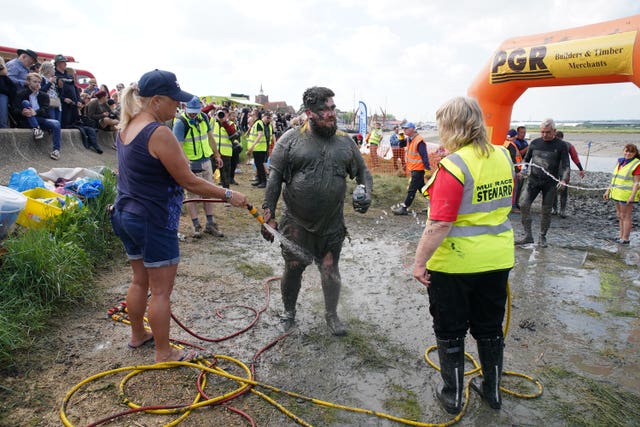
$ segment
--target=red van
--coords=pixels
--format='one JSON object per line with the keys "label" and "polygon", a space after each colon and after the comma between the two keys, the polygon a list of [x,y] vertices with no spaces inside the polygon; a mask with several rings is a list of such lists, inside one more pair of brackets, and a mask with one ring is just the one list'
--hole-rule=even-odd
{"label": "red van", "polygon": [[[95,79],[95,77],[90,71],[79,69],[74,66],[73,69],[76,71],[78,84],[83,89],[88,86],[89,79]],[[0,54],[6,62],[17,57],[17,48],[8,47],[4,46],[0,46]],[[53,60],[56,54],[47,53],[35,51],[38,56],[38,61],[41,62],[44,60]],[[65,57],[69,63],[74,63],[77,61],[71,56],[65,55]]]}

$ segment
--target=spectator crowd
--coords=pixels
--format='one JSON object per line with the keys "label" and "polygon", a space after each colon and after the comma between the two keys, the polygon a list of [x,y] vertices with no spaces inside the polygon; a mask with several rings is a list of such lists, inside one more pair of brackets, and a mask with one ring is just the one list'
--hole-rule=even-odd
{"label": "spectator crowd", "polygon": [[[30,49],[18,49],[16,58],[5,62],[0,56],[0,128],[21,128],[32,129],[34,140],[42,140],[48,132],[52,137],[51,159],[58,160],[61,155],[61,129],[76,129],[80,131],[84,147],[100,154],[103,152],[97,142],[97,132],[111,132],[115,135],[120,115],[120,96],[126,85],[119,83],[113,91],[92,77],[85,86],[78,82],[75,70],[67,65],[67,57],[59,53],[50,61],[39,62],[37,53]],[[270,112],[253,108],[233,108],[229,106],[211,104],[202,106],[202,112],[210,121],[213,130],[218,114],[225,113],[224,124],[231,123],[238,133],[248,138],[253,137],[252,143],[258,138],[258,149],[247,153],[265,165],[274,142],[292,125],[303,123],[301,119],[279,113],[272,116]],[[234,173],[238,160],[238,145],[229,160],[227,177],[232,183]],[[256,173],[257,185],[263,187],[265,178],[261,171]],[[263,145],[267,146],[266,151],[259,151]],[[179,111],[176,115],[177,121],[183,111]],[[115,141],[111,148],[116,148]],[[173,127],[173,123],[166,123]]]}

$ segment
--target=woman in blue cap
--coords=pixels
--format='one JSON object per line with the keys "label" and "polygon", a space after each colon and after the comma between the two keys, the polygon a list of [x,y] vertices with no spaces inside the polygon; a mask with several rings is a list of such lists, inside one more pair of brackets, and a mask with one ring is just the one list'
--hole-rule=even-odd
{"label": "woman in blue cap", "polygon": [[[130,348],[137,348],[153,340],[155,344],[155,361],[159,362],[194,359],[196,352],[180,351],[171,347],[169,340],[170,318],[170,297],[174,285],[179,259],[178,229],[182,205],[184,188],[203,197],[223,199],[235,207],[245,207],[249,202],[244,194],[217,186],[195,175],[190,169],[189,162],[172,132],[164,123],[174,118],[179,102],[187,102],[194,97],[181,89],[173,72],[156,70],[143,74],[137,85],[124,89],[121,101],[121,120],[116,140],[118,157],[118,192],[112,213],[111,222],[115,232],[122,240],[133,271],[133,276],[126,299],[131,328]],[[148,315],[151,333],[145,329],[143,319],[147,305],[147,295],[150,290],[152,296],[149,300]]]}

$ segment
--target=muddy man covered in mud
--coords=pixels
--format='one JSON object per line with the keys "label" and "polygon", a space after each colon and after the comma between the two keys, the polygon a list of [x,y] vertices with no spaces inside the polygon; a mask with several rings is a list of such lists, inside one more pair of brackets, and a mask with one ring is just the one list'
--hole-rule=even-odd
{"label": "muddy man covered in mud", "polygon": [[[283,135],[276,145],[272,154],[270,170],[263,207],[265,220],[272,229],[278,228],[282,235],[313,255],[313,259],[303,259],[283,245],[281,250],[286,265],[281,281],[281,290],[284,307],[284,312],[281,319],[286,331],[295,324],[296,304],[301,285],[302,274],[308,265],[315,261],[320,271],[326,311],[325,316],[330,333],[340,337],[348,332],[336,313],[341,285],[339,262],[342,245],[347,233],[343,213],[347,177],[364,186],[364,197],[354,197],[353,205],[356,211],[364,214],[370,206],[373,181],[357,146],[347,134],[337,130],[337,126],[333,91],[324,87],[311,87],[303,93],[303,103],[308,120],[302,127],[292,129]],[[284,202],[279,226],[275,222],[276,206],[282,191]],[[274,237],[268,230],[263,228],[263,237],[272,242]]]}

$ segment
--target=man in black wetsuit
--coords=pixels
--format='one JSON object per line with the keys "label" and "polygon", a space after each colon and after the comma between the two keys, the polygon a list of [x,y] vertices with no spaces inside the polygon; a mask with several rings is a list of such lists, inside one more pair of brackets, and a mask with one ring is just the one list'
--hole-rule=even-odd
{"label": "man in black wetsuit", "polygon": [[551,221],[551,213],[553,202],[559,189],[566,192],[566,184],[569,172],[569,156],[567,145],[555,136],[556,130],[555,122],[551,119],[545,119],[540,125],[541,137],[532,141],[524,158],[524,163],[533,163],[528,168],[528,179],[520,200],[520,205],[525,236],[521,240],[515,241],[516,245],[534,243],[532,232],[531,206],[538,194],[542,191],[542,209],[541,216],[539,246],[547,247],[546,237]]}
{"label": "man in black wetsuit", "polygon": [[[281,282],[281,288],[284,310],[281,320],[286,331],[295,324],[296,304],[301,285],[302,274],[306,267],[315,261],[319,268],[325,303],[325,316],[328,328],[333,335],[341,336],[347,334],[347,329],[340,320],[336,312],[341,286],[339,259],[346,232],[343,212],[347,177],[365,186],[364,197],[353,200],[354,209],[364,214],[370,205],[373,182],[371,175],[361,155],[358,147],[346,133],[337,130],[334,96],[333,90],[323,87],[311,87],[303,93],[303,102],[308,121],[301,127],[288,130],[278,141],[271,156],[270,170],[263,207],[265,220],[274,230],[277,226],[275,219],[276,206],[281,193],[284,201],[279,227],[281,234],[308,252],[314,259],[303,259],[289,248],[283,245],[282,250],[285,266]],[[273,242],[273,235],[263,228],[264,238]]]}

